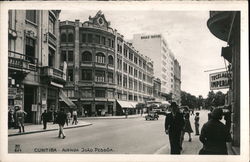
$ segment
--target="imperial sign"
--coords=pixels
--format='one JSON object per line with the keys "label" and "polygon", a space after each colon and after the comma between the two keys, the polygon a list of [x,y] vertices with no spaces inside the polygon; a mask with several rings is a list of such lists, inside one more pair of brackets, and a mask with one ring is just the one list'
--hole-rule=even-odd
{"label": "imperial sign", "polygon": [[221,72],[213,73],[209,75],[210,79],[210,90],[214,90],[221,89],[229,88],[231,77],[232,79],[232,73],[227,71],[225,71]]}

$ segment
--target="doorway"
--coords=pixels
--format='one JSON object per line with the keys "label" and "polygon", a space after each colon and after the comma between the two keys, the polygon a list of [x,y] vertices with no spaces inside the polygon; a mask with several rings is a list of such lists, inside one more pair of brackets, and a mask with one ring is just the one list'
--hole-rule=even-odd
{"label": "doorway", "polygon": [[32,86],[25,86],[24,89],[24,110],[27,114],[25,118],[25,123],[32,123],[33,121],[33,112],[31,111],[32,107],[32,104],[34,104],[35,98],[35,92],[34,94],[35,88]]}

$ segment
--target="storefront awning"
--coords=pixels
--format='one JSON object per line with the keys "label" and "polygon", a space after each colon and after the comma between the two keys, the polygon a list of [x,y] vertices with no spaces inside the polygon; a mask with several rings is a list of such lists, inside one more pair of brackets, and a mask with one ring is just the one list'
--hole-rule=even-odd
{"label": "storefront awning", "polygon": [[135,108],[137,107],[135,106],[139,103],[137,102],[131,102],[131,105]]}
{"label": "storefront awning", "polygon": [[134,108],[132,104],[130,103],[132,102],[126,101],[117,100],[118,104],[119,103],[122,108]]}
{"label": "storefront awning", "polygon": [[77,107],[76,106],[66,95],[63,91],[64,90],[60,90],[59,95],[62,100],[63,101],[71,108]]}

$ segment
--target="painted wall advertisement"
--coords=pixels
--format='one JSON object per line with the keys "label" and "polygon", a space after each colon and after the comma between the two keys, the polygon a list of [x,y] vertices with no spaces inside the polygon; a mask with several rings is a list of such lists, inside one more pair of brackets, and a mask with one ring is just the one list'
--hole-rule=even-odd
{"label": "painted wall advertisement", "polygon": [[227,71],[225,71],[221,72],[213,73],[209,75],[210,81],[210,90],[214,90],[223,89],[229,88],[231,81],[232,77],[232,73]]}

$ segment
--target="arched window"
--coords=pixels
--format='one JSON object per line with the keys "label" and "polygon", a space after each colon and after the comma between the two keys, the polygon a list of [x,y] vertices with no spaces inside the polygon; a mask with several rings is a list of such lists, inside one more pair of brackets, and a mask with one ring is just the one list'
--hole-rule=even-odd
{"label": "arched window", "polygon": [[102,53],[97,53],[96,56],[96,62],[99,63],[105,63],[105,55]]}
{"label": "arched window", "polygon": [[82,61],[92,61],[92,54],[90,52],[86,51],[82,53]]}
{"label": "arched window", "polygon": [[113,65],[113,56],[109,55],[108,58],[108,64]]}
{"label": "arched window", "polygon": [[61,35],[61,42],[66,42],[66,35],[67,34],[63,33]]}
{"label": "arched window", "polygon": [[68,36],[68,42],[73,42],[74,41],[74,37],[73,33],[69,33]]}

